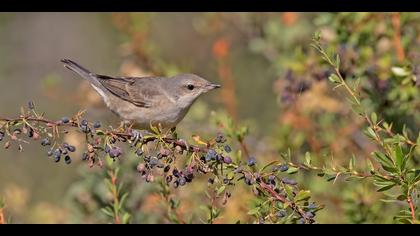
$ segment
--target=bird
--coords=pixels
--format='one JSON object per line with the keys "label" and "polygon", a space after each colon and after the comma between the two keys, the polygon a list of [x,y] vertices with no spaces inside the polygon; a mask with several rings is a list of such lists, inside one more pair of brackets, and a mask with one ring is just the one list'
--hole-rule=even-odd
{"label": "bird", "polygon": [[180,74],[170,77],[149,76],[145,77],[115,77],[93,73],[70,59],[62,59],[61,61],[65,68],[69,69],[88,81],[90,84],[99,94],[108,108],[125,122],[131,122],[141,129],[150,130],[152,126],[158,126],[164,129],[174,129],[185,116],[194,102],[203,94],[221,87],[221,85],[211,82],[195,74]]}

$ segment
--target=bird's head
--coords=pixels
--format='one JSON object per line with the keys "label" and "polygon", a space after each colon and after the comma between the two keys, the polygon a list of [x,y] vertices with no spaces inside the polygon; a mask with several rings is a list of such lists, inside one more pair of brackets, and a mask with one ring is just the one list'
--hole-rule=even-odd
{"label": "bird's head", "polygon": [[208,92],[214,89],[222,87],[221,85],[215,84],[210,82],[205,79],[193,74],[181,74],[170,78],[171,82],[169,84],[170,88],[168,89],[173,92],[171,93],[177,102],[181,107],[189,107],[200,95]]}

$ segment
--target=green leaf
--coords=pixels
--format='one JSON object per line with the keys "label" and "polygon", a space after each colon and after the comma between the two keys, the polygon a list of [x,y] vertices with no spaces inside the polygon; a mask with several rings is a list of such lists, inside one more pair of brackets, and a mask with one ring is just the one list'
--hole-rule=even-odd
{"label": "green leaf", "polygon": [[388,190],[394,187],[395,186],[397,185],[394,183],[391,184],[387,185],[377,190],[377,192],[380,192]]}
{"label": "green leaf", "polygon": [[356,161],[356,159],[353,153],[352,157],[349,162],[349,170],[354,170]]}
{"label": "green leaf", "polygon": [[289,169],[287,171],[288,174],[294,174],[298,172],[299,168],[293,167],[289,167]]}
{"label": "green leaf", "polygon": [[370,127],[367,128],[367,133],[366,134],[373,139],[376,139],[377,138],[375,133],[373,129]]}
{"label": "green leaf", "polygon": [[114,217],[114,214],[112,210],[109,206],[106,207],[101,209],[101,211],[105,214],[110,217]]}
{"label": "green leaf", "polygon": [[128,193],[124,193],[121,198],[120,201],[119,208],[122,209],[128,196]]}
{"label": "green leaf", "polygon": [[374,112],[372,112],[371,116],[371,120],[373,124],[376,124],[377,122],[377,114]]}
{"label": "green leaf", "polygon": [[222,193],[223,193],[224,189],[225,191],[226,186],[224,185],[219,188],[218,189],[216,193],[217,197],[218,196]]}
{"label": "green leaf", "polygon": [[402,171],[404,169],[406,161],[406,157],[405,159],[402,149],[400,145],[395,145],[394,150],[395,157],[396,159],[396,163],[399,170]]}
{"label": "green leaf", "polygon": [[400,77],[404,77],[409,75],[409,72],[403,68],[399,67],[392,67],[391,70],[393,74]]}
{"label": "green leaf", "polygon": [[331,74],[328,78],[331,82],[335,83],[339,83],[340,81],[339,77],[335,74]]}
{"label": "green leaf", "polygon": [[308,190],[300,190],[296,196],[295,198],[295,202],[303,201],[309,199],[310,197],[310,191]]}
{"label": "green leaf", "polygon": [[284,185],[284,189],[286,192],[289,198],[292,198],[293,196],[293,191],[292,187],[291,187],[288,185]]}
{"label": "green leaf", "polygon": [[305,164],[308,166],[312,165],[311,164],[311,156],[309,152],[306,152],[305,155]]}
{"label": "green leaf", "polygon": [[257,215],[259,212],[261,208],[259,207],[255,207],[257,208],[251,209],[250,212],[249,210],[247,214],[250,215]]}
{"label": "green leaf", "polygon": [[376,158],[380,163],[385,170],[390,172],[394,172],[396,171],[395,167],[391,158],[384,154],[380,152],[374,152],[374,154]]}
{"label": "green leaf", "polygon": [[124,223],[122,224],[128,224],[131,218],[131,215],[129,213],[125,213],[123,216],[122,222]]}

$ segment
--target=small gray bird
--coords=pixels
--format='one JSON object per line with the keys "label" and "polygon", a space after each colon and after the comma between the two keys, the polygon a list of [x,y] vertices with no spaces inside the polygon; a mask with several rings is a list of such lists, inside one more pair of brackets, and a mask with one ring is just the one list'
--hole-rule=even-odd
{"label": "small gray bird", "polygon": [[109,109],[115,113],[125,121],[134,121],[139,128],[144,129],[149,129],[151,125],[155,126],[159,124],[166,129],[175,127],[184,117],[193,103],[200,95],[222,86],[210,82],[194,74],[181,74],[169,78],[161,77],[113,77],[95,74],[91,72],[74,62],[68,59],[63,59],[64,66],[78,74],[89,81],[91,85],[101,96]]}

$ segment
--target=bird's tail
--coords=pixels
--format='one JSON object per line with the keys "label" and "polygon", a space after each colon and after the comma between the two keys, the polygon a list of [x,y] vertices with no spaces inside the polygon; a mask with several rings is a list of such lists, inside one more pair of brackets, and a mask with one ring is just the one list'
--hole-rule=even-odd
{"label": "bird's tail", "polygon": [[70,70],[78,74],[84,78],[89,77],[93,75],[95,75],[85,68],[81,66],[75,62],[69,59],[62,59],[61,62],[63,62],[65,67]]}
{"label": "bird's tail", "polygon": [[96,86],[100,86],[100,84],[98,80],[96,79],[97,75],[96,74],[91,72],[85,68],[81,66],[75,62],[69,59],[62,59],[61,62],[63,62],[65,67],[70,70],[76,73],[85,79],[86,79]]}

